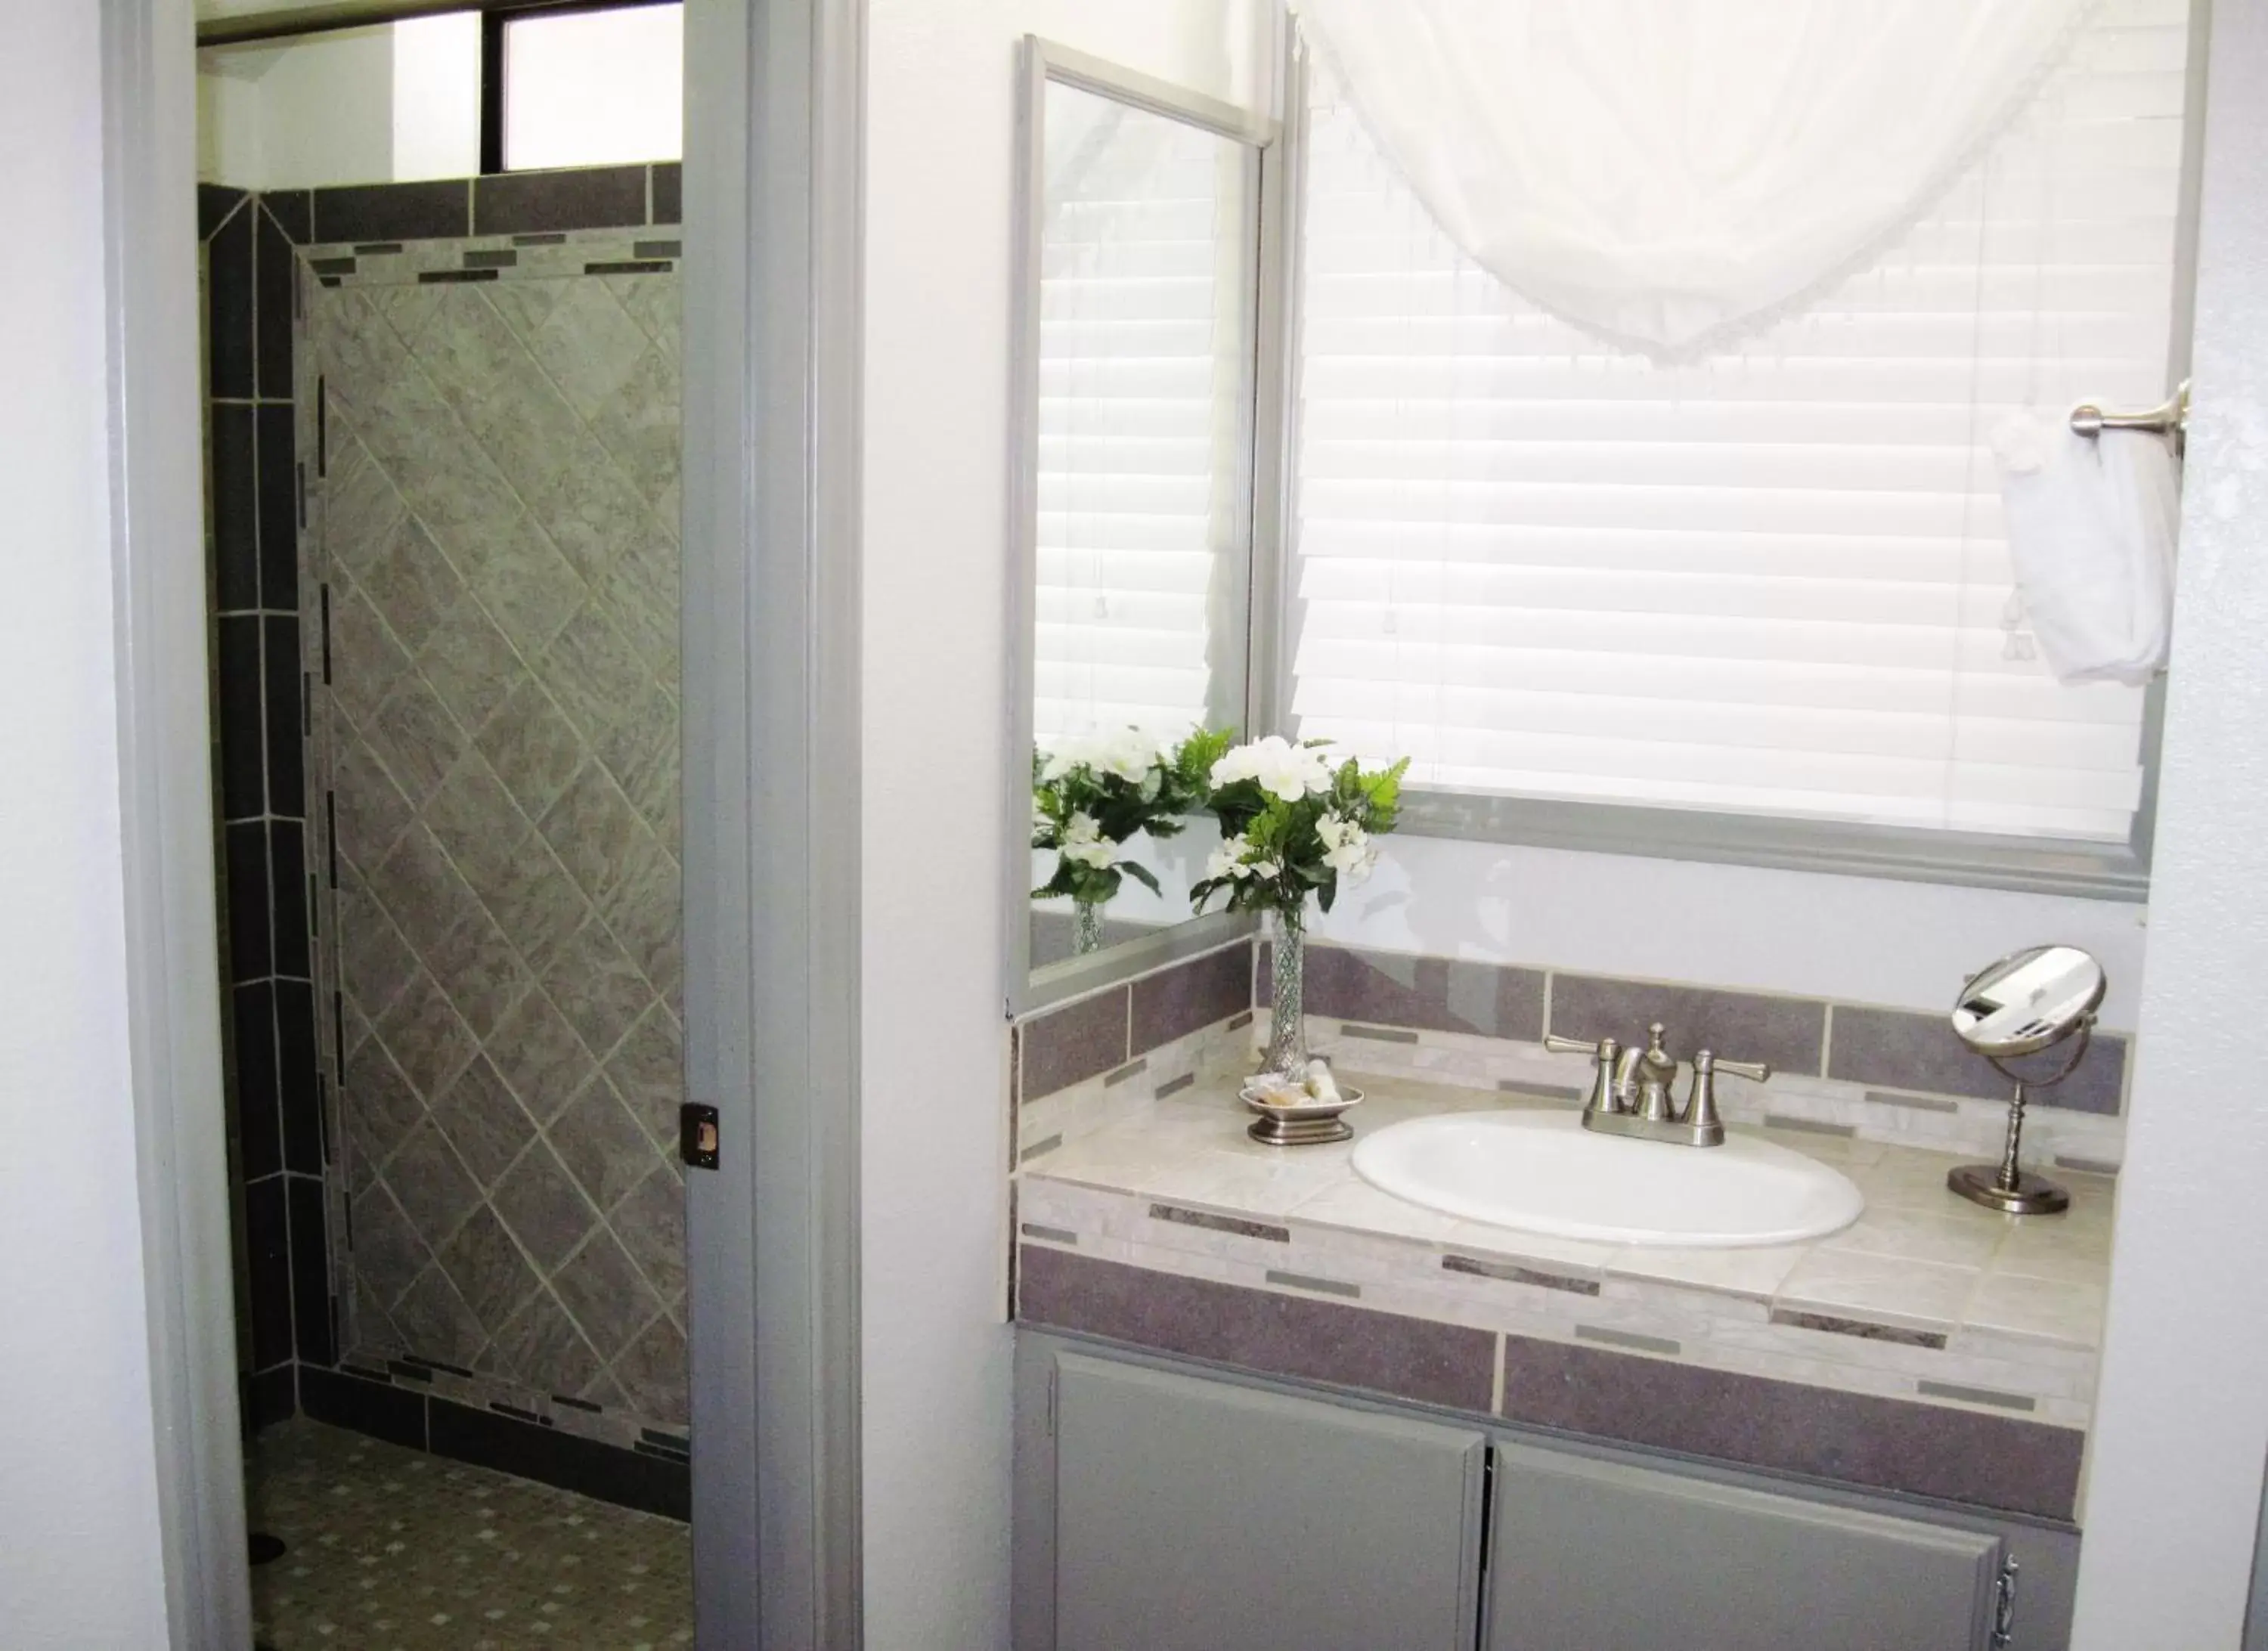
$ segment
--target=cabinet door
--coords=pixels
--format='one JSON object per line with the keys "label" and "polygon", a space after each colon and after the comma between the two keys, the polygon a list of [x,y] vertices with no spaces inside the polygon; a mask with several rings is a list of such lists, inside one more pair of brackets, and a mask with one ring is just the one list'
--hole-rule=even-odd
{"label": "cabinet door", "polygon": [[1689,1651],[1957,1651],[1985,1645],[2002,1551],[1999,1537],[1512,1444],[1498,1448],[1486,1651],[1657,1651],[1665,1645]]}
{"label": "cabinet door", "polygon": [[1055,1363],[1054,1643],[1058,1651],[1469,1651],[1476,1622],[1484,1436],[1476,1431],[1384,1415],[1064,1352]]}

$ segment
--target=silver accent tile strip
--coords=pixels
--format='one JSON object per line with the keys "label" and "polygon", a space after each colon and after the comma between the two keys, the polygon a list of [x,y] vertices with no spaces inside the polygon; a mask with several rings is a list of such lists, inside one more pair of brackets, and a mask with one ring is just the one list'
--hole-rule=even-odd
{"label": "silver accent tile strip", "polygon": [[1027,1162],[1061,1146],[1064,1141],[1061,1134],[1057,1133],[1021,1149],[1018,1155],[1019,1164]]}
{"label": "silver accent tile strip", "polygon": [[1351,1038],[1401,1044],[1417,1044],[1420,1036],[1413,1030],[1349,1023],[1341,1026],[1342,1036]]}
{"label": "silver accent tile strip", "polygon": [[1587,1094],[1582,1087],[1537,1083],[1521,1079],[1506,1078],[1498,1080],[1496,1087],[1499,1092],[1580,1102],[1586,1099]]}
{"label": "silver accent tile strip", "polygon": [[1232,1031],[1241,1029],[1253,1022],[1255,1017],[1253,1010],[1247,1009],[1230,1018],[1226,1023],[1226,1029]]}
{"label": "silver accent tile strip", "polygon": [[1360,1299],[1361,1290],[1359,1285],[1270,1269],[1264,1274],[1267,1283],[1351,1299]]}
{"label": "silver accent tile strip", "polygon": [[2114,1177],[2120,1173],[2121,1165],[2110,1161],[2073,1155],[2056,1154],[2053,1161],[2058,1167],[2074,1171]]}
{"label": "silver accent tile strip", "polygon": [[1682,1354],[1682,1345],[1677,1340],[1589,1324],[1578,1324],[1573,1331],[1579,1339],[1651,1353],[1674,1357]]}
{"label": "silver accent tile strip", "polygon": [[1196,1081],[1196,1073],[1184,1073],[1157,1087],[1153,1091],[1153,1099],[1164,1099],[1192,1087]]}
{"label": "silver accent tile strip", "polygon": [[1869,1088],[1865,1093],[1865,1100],[1870,1103],[1953,1115],[1960,1110],[1958,1103],[1953,1101]]}
{"label": "silver accent tile strip", "polygon": [[1054,1242],[1076,1245],[1079,1242],[1079,1235],[1070,1230],[1030,1222],[1020,1223],[1019,1230],[1020,1236]]}
{"label": "silver accent tile strip", "polygon": [[1918,1382],[1916,1390],[1924,1396],[1951,1399],[2029,1412],[2036,1409],[2036,1403],[2033,1397],[1925,1379]]}
{"label": "silver accent tile strip", "polygon": [[1105,1074],[1102,1081],[1105,1087],[1112,1087],[1147,1070],[1147,1059],[1145,1056],[1137,1058]]}
{"label": "silver accent tile strip", "polygon": [[1764,1120],[1766,1126],[1808,1133],[1846,1139],[1855,1139],[1857,1132],[1856,1125],[1769,1112]]}

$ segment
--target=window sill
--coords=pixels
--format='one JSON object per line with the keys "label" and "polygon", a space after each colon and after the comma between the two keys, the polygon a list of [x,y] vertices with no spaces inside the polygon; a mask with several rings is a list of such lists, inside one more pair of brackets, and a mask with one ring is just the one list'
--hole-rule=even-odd
{"label": "window sill", "polygon": [[1405,790],[1397,830],[1408,835],[2063,896],[2136,903],[2147,899],[2149,870],[2146,854],[2131,844],[2003,837],[1992,835],[1434,790]]}

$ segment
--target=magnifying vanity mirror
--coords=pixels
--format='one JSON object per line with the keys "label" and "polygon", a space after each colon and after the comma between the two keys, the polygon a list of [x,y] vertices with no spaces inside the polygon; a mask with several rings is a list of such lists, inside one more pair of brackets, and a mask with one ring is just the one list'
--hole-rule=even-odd
{"label": "magnifying vanity mirror", "polygon": [[[2033,947],[2000,960],[1966,982],[1952,1013],[1953,1031],[1970,1050],[1985,1058],[2015,1085],[2003,1157],[1999,1164],[1964,1165],[1948,1173],[1948,1188],[1971,1201],[2013,1214],[2053,1213],[2069,1207],[2069,1192],[2060,1184],[2020,1168],[2021,1137],[2028,1091],[2060,1082],[2076,1070],[2088,1050],[2097,1011],[2107,989],[2107,978],[2098,961],[2080,947],[2055,945]],[[2006,1061],[2061,1051],[2043,1071],[2011,1071]]]}
{"label": "magnifying vanity mirror", "polygon": [[1188,744],[1202,730],[1219,737],[1256,726],[1249,648],[1263,380],[1278,306],[1265,301],[1281,240],[1263,232],[1263,194],[1274,194],[1275,128],[1237,108],[1027,37],[1024,43],[1012,527],[1018,542],[1010,626],[1015,718],[1010,752],[1008,997],[1016,1013],[1230,937],[1248,918],[1192,918],[1189,896],[1219,837],[1211,819],[1196,812],[1210,747]]}

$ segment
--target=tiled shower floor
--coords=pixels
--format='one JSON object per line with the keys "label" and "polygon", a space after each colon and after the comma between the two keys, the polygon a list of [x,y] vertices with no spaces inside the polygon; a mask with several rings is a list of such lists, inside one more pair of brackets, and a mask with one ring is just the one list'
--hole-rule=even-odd
{"label": "tiled shower floor", "polygon": [[263,1430],[252,1448],[248,1490],[251,1528],[284,1539],[288,1551],[252,1572],[257,1639],[279,1651],[660,1651],[693,1643],[689,1528],[674,1522],[298,1419]]}

